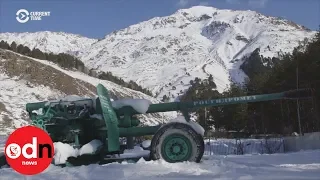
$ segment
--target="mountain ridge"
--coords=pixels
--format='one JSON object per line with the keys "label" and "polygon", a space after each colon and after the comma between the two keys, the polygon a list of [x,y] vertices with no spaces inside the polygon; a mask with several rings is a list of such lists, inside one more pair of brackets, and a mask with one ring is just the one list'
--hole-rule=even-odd
{"label": "mountain ridge", "polygon": [[[249,55],[257,48],[261,49],[260,54],[266,57],[274,57],[282,53],[291,52],[298,43],[306,38],[310,38],[316,33],[291,21],[271,16],[265,16],[258,12],[249,10],[245,11],[223,9],[201,6],[196,6],[186,9],[181,9],[170,15],[152,18],[105,35],[103,39],[93,39],[89,40],[84,38],[75,39],[66,37],[62,35],[57,37],[57,42],[64,42],[68,45],[61,44],[62,48],[56,45],[39,46],[39,50],[48,51],[64,52],[74,55],[90,68],[102,71],[109,71],[127,81],[131,80],[146,88],[150,89],[160,100],[165,94],[173,100],[183,94],[186,89],[191,86],[190,81],[197,77],[204,79],[212,74],[220,92],[227,88],[231,81],[243,82],[246,76],[240,67],[243,58]],[[19,39],[13,36],[0,34],[0,40],[7,40],[8,42]],[[31,47],[39,44],[36,39],[30,42],[23,42],[20,37],[20,43]],[[76,48],[69,42],[71,39],[77,41],[73,44],[82,44],[81,47]]]}

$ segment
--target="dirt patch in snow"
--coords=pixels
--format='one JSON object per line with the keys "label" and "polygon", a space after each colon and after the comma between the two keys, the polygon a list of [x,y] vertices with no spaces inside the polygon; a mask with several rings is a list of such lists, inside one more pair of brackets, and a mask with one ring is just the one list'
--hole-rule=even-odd
{"label": "dirt patch in snow", "polygon": [[5,106],[1,101],[0,104],[0,113],[4,111],[6,112],[7,110]]}
{"label": "dirt patch in snow", "polygon": [[5,103],[4,105],[1,101],[0,104],[0,128],[4,128],[12,126],[12,119],[9,117],[10,113],[6,108]]}
{"label": "dirt patch in snow", "polygon": [[42,85],[50,87],[51,89],[55,89],[68,95],[77,94],[75,95],[85,96],[83,95],[91,96],[95,95],[96,89],[94,86],[88,83],[74,78],[58,70],[51,67],[35,61],[30,58],[24,57],[8,51],[0,50],[0,55],[3,59],[0,62],[0,68],[1,66],[0,72],[2,71],[10,77],[15,77],[19,80],[25,80],[27,85],[33,86]]}

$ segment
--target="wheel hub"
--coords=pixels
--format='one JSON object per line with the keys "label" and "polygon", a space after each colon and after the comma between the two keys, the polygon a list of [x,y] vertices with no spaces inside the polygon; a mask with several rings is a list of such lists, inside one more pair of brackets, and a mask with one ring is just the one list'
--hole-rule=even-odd
{"label": "wheel hub", "polygon": [[173,148],[171,150],[173,154],[178,154],[181,150],[181,145],[175,144],[174,144]]}
{"label": "wheel hub", "polygon": [[162,155],[165,160],[169,162],[178,162],[185,161],[189,159],[191,155],[191,144],[189,140],[185,137],[181,135],[170,135],[172,136],[168,136],[164,141],[162,148]]}

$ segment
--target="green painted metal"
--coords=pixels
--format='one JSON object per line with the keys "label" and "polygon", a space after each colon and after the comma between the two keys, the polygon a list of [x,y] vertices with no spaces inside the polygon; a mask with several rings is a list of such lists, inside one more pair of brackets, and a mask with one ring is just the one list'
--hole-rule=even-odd
{"label": "green painted metal", "polygon": [[41,102],[31,103],[27,103],[26,106],[26,111],[28,112],[32,112],[33,110],[37,110],[41,108],[44,108],[46,103],[48,102],[46,100],[45,102]]}
{"label": "green painted metal", "polygon": [[118,120],[117,116],[114,111],[110,100],[108,91],[103,85],[99,84],[97,87],[97,93],[99,97],[102,109],[103,115],[107,129],[108,129],[107,133],[108,137],[108,151],[112,152],[121,150],[120,149],[119,136]]}
{"label": "green painted metal", "polygon": [[[167,103],[151,104],[149,107],[148,111],[145,113],[153,113],[162,112],[175,111],[186,110],[191,111],[196,108],[218,106],[247,103],[255,102],[270,101],[282,99],[294,99],[299,98],[310,97],[311,91],[312,90],[306,89],[307,90],[301,89],[303,90],[295,90],[284,92],[259,95],[244,96],[236,97],[225,98],[206,100],[202,100],[190,102],[175,102]],[[141,114],[132,108],[121,108],[116,110],[115,110],[117,114],[121,115],[128,114],[132,115],[139,114]],[[293,97],[298,94],[298,95],[302,92],[305,94],[302,94],[298,97]]]}
{"label": "green painted metal", "polygon": [[[137,127],[123,128],[119,128],[119,137],[136,136],[153,135],[160,127],[161,129],[161,125],[157,125],[159,126],[153,126]],[[105,127],[103,127],[97,130],[101,131],[105,131],[109,130]]]}
{"label": "green painted metal", "polygon": [[[149,135],[153,135],[162,127],[161,124],[157,126],[139,126],[141,121],[134,115],[141,114],[134,110],[133,107],[128,106],[117,109],[113,108],[109,96],[109,92],[103,85],[99,84],[97,88],[98,97],[91,99],[85,98],[81,100],[73,101],[64,101],[28,103],[25,108],[29,114],[32,124],[45,130],[50,136],[54,142],[62,142],[71,144],[75,147],[79,148],[94,139],[99,139],[104,143],[103,148],[94,154],[86,156],[77,160],[70,160],[69,165],[78,165],[94,163],[100,163],[110,161],[118,161],[120,160],[109,158],[105,158],[106,155],[117,153],[121,153],[120,147],[119,137],[126,137],[129,142],[126,148],[132,148],[131,142],[133,137]],[[308,97],[310,96],[309,90],[298,90],[278,93],[237,97],[208,100],[202,100],[191,102],[179,102],[151,104],[146,113],[152,113],[174,111],[181,111],[188,121],[188,112],[192,111],[197,108],[208,106],[217,106],[253,102],[268,101],[280,99],[286,99]],[[182,161],[189,158],[192,150],[189,140],[182,136],[173,135],[166,138],[163,148],[163,155],[168,162],[175,162]],[[42,115],[37,115],[31,111],[42,108]]]}
{"label": "green painted metal", "polygon": [[[127,120],[124,116],[124,118],[119,118],[119,127],[132,127],[132,126],[134,127],[139,125],[140,124],[140,120],[134,117],[129,117],[131,116],[127,117]],[[128,122],[129,121],[131,122]]]}
{"label": "green painted metal", "polygon": [[139,127],[123,128],[121,128],[119,129],[120,137],[135,136],[136,136],[153,135],[160,127],[161,129],[161,125],[157,126],[153,126]]}
{"label": "green painted metal", "polygon": [[192,149],[191,142],[186,137],[179,134],[173,134],[165,138],[163,144],[161,148],[162,150],[162,157],[168,162],[180,162],[187,161],[190,157],[192,153]]}

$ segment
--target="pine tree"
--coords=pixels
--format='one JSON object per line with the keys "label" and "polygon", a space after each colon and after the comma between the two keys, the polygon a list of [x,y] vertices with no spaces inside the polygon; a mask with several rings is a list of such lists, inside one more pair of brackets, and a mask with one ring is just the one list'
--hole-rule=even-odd
{"label": "pine tree", "polygon": [[9,49],[10,47],[8,43],[2,40],[0,43],[0,48],[3,49]]}
{"label": "pine tree", "polygon": [[[318,90],[316,94],[319,94],[320,83],[319,82],[320,77],[319,72],[320,68],[319,64],[320,54],[319,31],[311,43],[309,43],[305,40],[299,47],[295,48],[291,54],[286,54],[280,57],[280,59],[275,59],[271,60],[273,65],[271,69],[259,75],[253,75],[247,84],[247,88],[251,94],[260,93],[269,93],[280,92],[297,88],[297,81],[296,76],[298,67],[299,83],[299,88],[305,88],[312,87]],[[255,127],[251,126],[250,129],[254,129],[261,133],[267,132],[268,133],[284,133],[286,127],[293,127],[293,131],[298,132],[297,114],[295,101],[288,101],[284,100],[282,101],[274,101],[249,104],[248,111],[249,109],[249,114],[255,114],[249,117],[251,124],[255,123]],[[313,101],[309,100],[300,100],[300,113],[302,121],[301,123],[303,131],[307,132],[318,131],[320,130],[319,116],[318,112],[320,110],[316,103],[320,100],[318,95]],[[305,52],[300,50],[305,49]]]}
{"label": "pine tree", "polygon": [[39,59],[46,60],[46,56],[43,52],[36,48],[34,48],[31,52],[31,57]]}
{"label": "pine tree", "polygon": [[15,52],[17,52],[17,43],[16,45],[15,41],[13,41],[10,46],[10,50],[11,50]]}
{"label": "pine tree", "polygon": [[17,46],[17,52],[21,54],[22,54],[24,46],[20,44]]}

